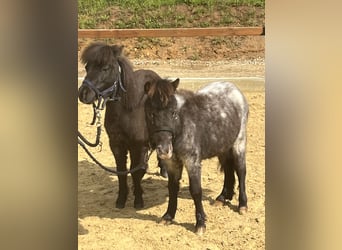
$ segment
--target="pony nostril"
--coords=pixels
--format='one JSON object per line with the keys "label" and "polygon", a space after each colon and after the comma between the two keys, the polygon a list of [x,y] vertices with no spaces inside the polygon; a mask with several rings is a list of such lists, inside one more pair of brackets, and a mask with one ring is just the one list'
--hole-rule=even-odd
{"label": "pony nostril", "polygon": [[89,104],[91,103],[91,98],[89,96],[89,91],[86,89],[82,89],[82,90],[79,95],[79,99],[82,103]]}
{"label": "pony nostril", "polygon": [[168,153],[164,151],[166,150],[164,149],[163,149],[162,145],[158,145],[156,148],[157,153],[162,154]]}
{"label": "pony nostril", "polygon": [[159,158],[164,160],[166,159],[170,159],[172,156],[172,147],[170,146],[162,145],[158,145],[156,148],[156,152]]}

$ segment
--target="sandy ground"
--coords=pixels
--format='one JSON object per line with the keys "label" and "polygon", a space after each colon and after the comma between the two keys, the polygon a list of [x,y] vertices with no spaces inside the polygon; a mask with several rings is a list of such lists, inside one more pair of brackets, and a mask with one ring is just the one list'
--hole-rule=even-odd
{"label": "sandy ground", "polygon": [[[247,160],[247,191],[249,211],[244,215],[239,215],[236,209],[238,203],[236,195],[230,204],[220,207],[213,206],[212,202],[221,191],[223,183],[223,175],[218,169],[218,164],[216,158],[203,161],[202,181],[204,209],[208,217],[206,233],[202,236],[197,236],[194,232],[194,205],[190,195],[187,175],[185,170],[182,178],[175,223],[167,226],[158,224],[159,220],[166,210],[168,197],[167,180],[159,176],[159,171],[154,153],[150,158],[148,171],[143,180],[145,208],[137,212],[133,207],[133,195],[131,190],[125,208],[121,210],[115,208],[118,186],[117,176],[113,176],[96,166],[80,147],[78,153],[78,237],[79,249],[244,249],[265,249],[265,108],[264,63],[262,59],[206,62],[182,60],[155,61],[131,60],[136,69],[143,68],[155,70],[162,76],[171,78],[180,77],[182,87],[194,90],[213,80],[208,78],[219,78],[226,79],[237,84],[243,91],[247,98],[250,106],[250,113],[248,125]],[[89,138],[95,138],[95,128],[89,125],[92,117],[92,108],[79,102],[78,107],[79,114],[78,121],[79,129]],[[101,152],[97,149],[93,150],[95,156],[108,166],[113,166],[114,160],[109,148],[107,136],[104,132],[102,137],[103,147]],[[83,76],[84,72],[80,67],[79,76]],[[188,79],[196,77],[205,79]],[[132,186],[131,178],[128,185]]]}

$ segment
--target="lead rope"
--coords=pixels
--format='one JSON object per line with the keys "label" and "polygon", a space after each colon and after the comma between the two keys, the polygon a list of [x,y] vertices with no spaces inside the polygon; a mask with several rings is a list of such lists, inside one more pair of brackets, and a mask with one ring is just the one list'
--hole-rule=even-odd
{"label": "lead rope", "polygon": [[[94,110],[94,115],[92,123],[93,126],[96,117],[97,119],[96,125],[97,127],[97,132],[95,144],[90,142],[78,131],[78,143],[85,151],[88,155],[99,167],[108,172],[118,175],[126,175],[131,174],[137,171],[142,169],[146,170],[147,168],[147,164],[141,164],[141,165],[129,170],[123,171],[118,171],[117,168],[112,168],[105,166],[94,157],[92,153],[88,150],[85,144],[86,144],[91,147],[97,147],[99,144],[102,150],[102,142],[100,142],[100,137],[102,128],[101,119],[100,109],[97,109],[93,104]],[[151,150],[147,157],[146,161],[147,163],[150,157],[153,152],[153,150]]]}
{"label": "lead rope", "polygon": [[[139,166],[129,170],[123,171],[118,171],[117,168],[110,168],[106,166],[105,166],[96,159],[86,147],[84,143],[79,139],[78,141],[79,145],[83,148],[88,155],[99,167],[108,172],[118,175],[126,175],[131,174],[137,171],[142,169],[146,170],[147,166],[147,164],[143,164]],[[148,156],[148,160],[149,159],[153,151],[151,151]]]}
{"label": "lead rope", "polygon": [[93,110],[94,112],[93,119],[90,125],[94,125],[95,123],[96,118],[97,120],[96,124],[97,130],[95,143],[92,143],[88,140],[78,131],[78,140],[85,143],[86,144],[91,147],[95,147],[99,145],[102,149],[102,142],[100,142],[101,130],[102,130],[101,125],[102,127],[101,120],[101,114],[99,109],[97,109],[95,104],[93,104]]}

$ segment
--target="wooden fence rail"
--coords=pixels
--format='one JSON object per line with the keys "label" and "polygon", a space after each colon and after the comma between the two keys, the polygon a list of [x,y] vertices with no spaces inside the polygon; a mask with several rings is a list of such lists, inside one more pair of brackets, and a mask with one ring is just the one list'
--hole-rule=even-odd
{"label": "wooden fence rail", "polygon": [[217,27],[213,28],[176,28],[154,29],[78,29],[78,38],[122,38],[145,37],[184,37],[207,36],[261,36],[265,35],[265,27]]}

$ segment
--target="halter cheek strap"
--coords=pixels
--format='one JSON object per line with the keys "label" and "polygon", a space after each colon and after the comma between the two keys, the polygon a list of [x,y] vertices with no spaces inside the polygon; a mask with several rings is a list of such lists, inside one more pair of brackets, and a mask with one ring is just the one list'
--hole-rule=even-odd
{"label": "halter cheek strap", "polygon": [[[161,126],[157,127],[154,127],[152,131],[153,134],[160,132],[167,132],[171,133],[173,140],[175,139],[175,126]],[[172,116],[173,120],[178,120],[179,118],[179,117],[178,113],[174,112]]]}
{"label": "halter cheek strap", "polygon": [[124,88],[121,78],[121,69],[120,64],[118,69],[119,71],[119,78],[118,79],[119,85],[122,91],[126,93],[128,91]]}

